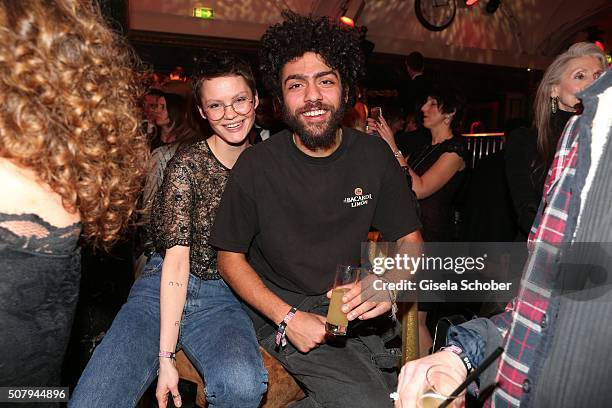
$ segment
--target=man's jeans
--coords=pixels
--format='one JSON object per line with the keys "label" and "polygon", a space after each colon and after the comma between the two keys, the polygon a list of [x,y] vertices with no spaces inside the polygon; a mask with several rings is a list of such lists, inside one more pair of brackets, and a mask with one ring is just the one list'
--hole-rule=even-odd
{"label": "man's jeans", "polygon": [[[257,407],[266,389],[267,375],[257,343],[252,323],[238,301],[223,280],[202,280],[190,274],[186,303],[184,308],[177,348],[183,350],[205,380],[205,390],[209,405],[216,407]],[[159,301],[162,258],[155,253],[145,268],[141,277],[134,283],[127,302],[120,311],[102,342],[97,348],[82,375],[69,403],[69,407],[134,407],[148,387],[157,378],[160,316]]]}
{"label": "man's jeans", "polygon": [[[323,344],[307,353],[298,352],[289,341],[283,350],[278,350],[275,346],[274,334],[265,334],[265,327],[259,330],[260,344],[274,357],[297,379],[308,396],[291,407],[305,408],[340,408],[344,407],[359,408],[384,408],[393,406],[389,394],[394,391],[397,384],[397,368],[400,358],[399,350],[389,350],[384,347],[385,338],[397,328],[388,319],[378,318],[374,320],[361,322],[358,327],[349,327],[349,337],[339,344]],[[330,301],[324,296],[307,298],[297,309],[325,316]]]}

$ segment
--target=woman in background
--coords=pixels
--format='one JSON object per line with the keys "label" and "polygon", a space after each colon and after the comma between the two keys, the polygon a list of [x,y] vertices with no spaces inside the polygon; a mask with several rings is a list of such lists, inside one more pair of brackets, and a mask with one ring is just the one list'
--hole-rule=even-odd
{"label": "woman in background", "polygon": [[[421,109],[423,113],[423,124],[431,133],[431,143],[423,146],[412,153],[407,161],[395,143],[394,136],[386,120],[381,117],[380,122],[368,118],[368,126],[379,134],[389,145],[398,161],[410,176],[413,190],[420,204],[422,228],[421,233],[425,242],[450,242],[455,240],[454,208],[454,200],[463,182],[467,148],[457,131],[460,124],[464,105],[462,96],[450,89],[438,89],[430,92],[425,103]],[[457,304],[419,303],[420,352],[425,356],[432,343],[431,334],[434,333],[438,319],[445,316],[456,314],[461,310]]]}
{"label": "woman in background", "polygon": [[177,132],[177,119],[180,118],[181,122],[184,122],[187,111],[186,101],[185,98],[179,95],[170,93],[164,93],[158,100],[158,107],[155,118],[155,123],[158,129],[157,133],[159,137],[154,148],[168,144],[174,143],[181,134]]}
{"label": "woman in background", "polygon": [[183,97],[173,94],[166,94],[162,97],[166,112],[164,122],[167,130],[162,135],[163,144],[153,151],[149,163],[149,168],[143,193],[143,210],[140,221],[141,226],[138,245],[135,269],[135,277],[139,276],[154,249],[149,226],[150,216],[153,199],[163,181],[164,172],[168,163],[180,147],[197,138],[197,130],[193,129],[188,118],[190,113],[187,101]]}
{"label": "woman in background", "polygon": [[607,65],[605,57],[599,48],[592,43],[582,42],[573,45],[565,52],[557,57],[545,72],[536,93],[534,104],[535,117],[532,128],[519,128],[508,136],[505,151],[506,173],[519,229],[517,240],[526,240],[536,215],[541,198],[545,178],[553,159],[558,140],[570,116],[580,113],[580,102],[575,95],[599,77]]}
{"label": "woman in background", "polygon": [[371,131],[376,131],[388,143],[399,163],[410,175],[412,182],[412,188],[421,206],[422,234],[425,242],[449,242],[454,240],[454,198],[463,182],[466,159],[466,145],[456,130],[460,123],[464,105],[462,96],[450,90],[440,89],[431,92],[422,108],[424,127],[430,130],[432,136],[431,143],[412,153],[407,162],[395,142],[393,133],[384,117],[379,122],[368,118],[368,126]]}
{"label": "woman in background", "polygon": [[2,326],[0,333],[0,386],[60,386],[60,369],[67,345],[78,295],[80,276],[80,243],[108,250],[120,236],[134,212],[148,156],[146,140],[140,133],[137,100],[139,93],[133,74],[130,56],[123,44],[105,24],[98,9],[89,2],[70,0],[47,1],[43,0],[0,0],[0,153],[0,189],[3,195],[0,206],[0,319]]}

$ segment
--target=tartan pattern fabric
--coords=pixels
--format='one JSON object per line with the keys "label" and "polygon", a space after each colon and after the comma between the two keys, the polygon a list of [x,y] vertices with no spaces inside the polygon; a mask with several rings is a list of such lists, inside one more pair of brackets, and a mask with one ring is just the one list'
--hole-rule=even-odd
{"label": "tartan pattern fabric", "polygon": [[508,305],[505,312],[492,318],[504,338],[503,345],[505,350],[499,363],[496,380],[498,386],[485,405],[491,407],[519,407],[524,393],[529,391],[530,385],[528,378],[530,365],[534,360],[534,352],[542,337],[542,323],[546,316],[552,291],[552,286],[557,272],[556,263],[564,243],[570,240],[567,236],[570,231],[566,231],[570,199],[573,193],[572,187],[576,171],[578,147],[578,134],[577,117],[575,116],[568,123],[561,139],[545,184],[542,201],[528,240],[530,254],[525,265],[519,293],[516,299]]}

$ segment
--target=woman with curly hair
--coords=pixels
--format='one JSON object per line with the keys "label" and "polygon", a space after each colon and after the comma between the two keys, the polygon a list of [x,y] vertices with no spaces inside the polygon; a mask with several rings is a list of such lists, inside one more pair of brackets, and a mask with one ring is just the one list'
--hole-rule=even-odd
{"label": "woman with curly hair", "polygon": [[105,25],[99,11],[88,2],[61,0],[50,2],[43,0],[0,0],[0,151],[0,190],[4,193],[0,205],[0,319],[3,325],[0,335],[0,386],[59,386],[60,369],[67,344],[78,294],[80,275],[79,243],[108,250],[120,236],[134,212],[148,155],[147,143],[138,131],[138,88],[133,80],[130,56],[112,31]]}

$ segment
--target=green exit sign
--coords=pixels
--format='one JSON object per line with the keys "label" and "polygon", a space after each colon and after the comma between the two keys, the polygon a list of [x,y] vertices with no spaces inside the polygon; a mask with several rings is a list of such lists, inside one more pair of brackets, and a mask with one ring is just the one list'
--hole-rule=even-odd
{"label": "green exit sign", "polygon": [[214,10],[211,8],[200,7],[202,8],[193,8],[193,16],[197,18],[206,19],[214,19]]}

